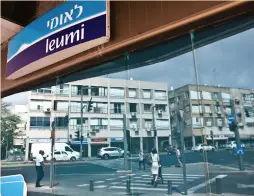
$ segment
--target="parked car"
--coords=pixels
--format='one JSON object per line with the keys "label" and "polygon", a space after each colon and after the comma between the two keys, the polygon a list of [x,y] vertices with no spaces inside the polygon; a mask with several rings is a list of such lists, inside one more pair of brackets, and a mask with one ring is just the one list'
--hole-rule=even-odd
{"label": "parked car", "polygon": [[[237,141],[230,141],[226,143],[226,149],[229,150],[236,150],[237,145],[236,142]],[[241,145],[242,148],[245,148],[245,144],[243,142]]]}
{"label": "parked car", "polygon": [[[63,151],[55,151],[54,154],[54,161],[66,161],[70,160],[74,161],[78,159],[79,157],[77,154],[76,156],[72,154],[68,154],[67,152]],[[46,160],[49,161],[51,160],[51,155],[47,155]]]}
{"label": "parked car", "polygon": [[[97,157],[103,159],[108,159],[112,157],[123,157],[124,155],[124,150],[120,148],[114,147],[104,147],[100,149],[97,154]],[[127,153],[128,157],[129,155],[129,150]]]}
{"label": "parked car", "polygon": [[200,152],[205,151],[215,151],[215,147],[211,145],[203,144],[199,144],[195,146],[193,146],[191,150],[195,152],[199,152],[198,151]]}

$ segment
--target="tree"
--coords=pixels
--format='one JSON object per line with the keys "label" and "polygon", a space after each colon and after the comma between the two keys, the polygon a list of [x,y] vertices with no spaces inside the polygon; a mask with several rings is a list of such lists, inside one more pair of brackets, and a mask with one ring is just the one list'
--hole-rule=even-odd
{"label": "tree", "polygon": [[13,146],[13,142],[15,137],[19,135],[19,132],[15,131],[18,129],[17,125],[21,123],[21,121],[20,117],[16,115],[11,113],[11,112],[8,108],[9,104],[2,102],[1,103],[1,153],[1,159],[7,158],[8,153],[7,153]]}

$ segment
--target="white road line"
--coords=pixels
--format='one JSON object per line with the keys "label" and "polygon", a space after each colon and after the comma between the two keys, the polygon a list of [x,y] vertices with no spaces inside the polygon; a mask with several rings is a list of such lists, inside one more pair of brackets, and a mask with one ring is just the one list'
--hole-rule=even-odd
{"label": "white road line", "polygon": [[88,184],[82,184],[80,185],[75,185],[79,187],[84,187],[90,185]]}
{"label": "white road line", "polygon": [[[169,180],[173,182],[176,181],[183,181],[183,179],[165,179],[164,177],[164,181],[165,181]],[[142,178],[142,180],[146,181],[150,181],[153,179],[151,178]],[[187,179],[187,181],[193,181],[193,179]],[[136,180],[135,178],[134,181],[138,181],[138,179]]]}
{"label": "white road line", "polygon": [[126,178],[128,176],[120,176],[117,178]]}
{"label": "white road line", "polygon": [[[131,187],[139,186],[143,186],[148,187],[146,186],[151,187],[153,186],[150,184],[136,183],[135,184],[131,184]],[[167,187],[167,184],[163,184],[159,183],[158,185],[159,189],[161,187]],[[177,184],[173,185],[171,186],[173,187],[177,187],[180,185],[175,185]],[[121,185],[125,185],[125,183],[121,183]]]}
{"label": "white road line", "polygon": [[106,179],[106,181],[112,181],[117,179],[115,178],[108,178],[110,179]]}
{"label": "white road line", "polygon": [[95,181],[96,184],[103,183],[106,181]]}
{"label": "white road line", "polygon": [[120,184],[124,184],[121,182],[113,182],[109,184],[115,185]]}
{"label": "white road line", "polygon": [[73,165],[67,166],[61,165],[57,165],[56,168],[59,169],[57,168],[62,168],[75,167],[75,168],[78,167],[86,167],[89,165]]}
{"label": "white road line", "polygon": [[[135,185],[136,182],[141,183],[151,183],[151,179],[147,180],[134,180],[132,184]],[[172,181],[173,184],[183,184],[183,181]],[[125,182],[125,180],[122,181]]]}
{"label": "white road line", "polygon": [[94,186],[94,188],[103,188],[108,187],[104,185],[100,185],[98,186]]}
{"label": "white road line", "polygon": [[[167,189],[165,188],[161,188],[157,187],[155,188],[141,187],[131,187],[131,190],[141,190],[156,191],[167,191]],[[126,186],[110,186],[112,187],[108,187],[111,189],[126,189]]]}
{"label": "white road line", "polygon": [[[163,176],[183,176],[183,174],[163,174]],[[187,174],[187,177],[203,177],[206,175],[197,175]]]}
{"label": "white road line", "polygon": [[126,174],[129,176],[135,176],[137,174]]}
{"label": "white road line", "polygon": [[142,179],[142,177],[136,176],[138,177],[133,177],[136,179]]}
{"label": "white road line", "polygon": [[227,176],[228,175],[219,175],[206,181],[205,182],[193,187],[189,189],[188,190],[189,193],[193,193],[199,189],[207,185],[208,184],[210,184],[216,181],[216,178],[223,178]]}
{"label": "white road line", "polygon": [[145,176],[149,176],[148,177],[152,175],[146,175],[148,174],[144,175],[141,176]]}

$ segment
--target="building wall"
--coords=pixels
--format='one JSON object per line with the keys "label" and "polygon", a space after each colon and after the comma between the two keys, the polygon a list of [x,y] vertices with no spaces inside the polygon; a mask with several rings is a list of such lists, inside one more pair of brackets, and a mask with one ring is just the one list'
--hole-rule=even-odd
{"label": "building wall", "polygon": [[[78,89],[82,86],[88,89],[83,91],[83,106],[87,104],[91,97],[94,104],[92,111],[87,113],[84,108],[83,117],[83,135],[86,139],[88,133],[91,138],[107,138],[106,142],[100,142],[110,145],[111,138],[123,138],[123,114],[126,114],[127,120],[127,129],[130,130],[130,135],[132,138],[153,137],[154,133],[152,129],[152,113],[150,107],[156,104],[155,121],[159,138],[165,137],[169,138],[171,134],[169,117],[168,96],[168,85],[165,83],[157,83],[141,81],[113,79],[105,78],[93,78],[85,80],[78,81],[63,85],[61,90],[54,91],[55,87],[48,89],[42,89],[31,91],[29,95],[29,101],[30,117],[33,118],[33,123],[28,122],[30,130],[27,132],[31,141],[42,139],[50,138],[51,126],[43,127],[34,127],[34,117],[42,117],[47,118],[47,123],[50,118],[64,117],[69,113],[69,125],[61,128],[56,127],[56,138],[62,142],[67,142],[68,138],[75,140],[76,131],[81,128],[80,114],[81,96]],[[96,91],[95,87],[107,89],[107,94],[103,97],[102,90]],[[145,97],[143,91],[150,90],[151,95],[150,99]],[[58,104],[60,102],[61,109],[53,110],[54,102]],[[96,126],[96,119],[103,119],[103,123],[99,121]],[[131,103],[136,105],[136,112],[130,111],[135,109],[135,105],[132,108]],[[99,97],[92,93],[100,93]],[[44,112],[49,108],[51,112]],[[37,124],[38,118],[35,119]],[[124,91],[124,95],[120,94]],[[161,110],[160,115],[158,110]]]}
{"label": "building wall", "polygon": [[[241,139],[249,143],[250,138],[254,138],[254,115],[253,111],[254,105],[254,91],[247,89],[240,89],[210,86],[203,86],[201,85],[198,93],[196,85],[188,85],[174,90],[174,91],[169,92],[169,102],[171,111],[174,117],[178,102],[180,108],[183,108],[185,112],[184,116],[185,126],[184,135],[186,139],[192,137],[192,145],[196,143],[193,141],[195,138],[209,143],[212,141],[211,136],[211,130],[213,133],[214,139],[217,144],[222,144],[229,140],[234,139],[234,133],[229,130],[227,117],[231,112],[230,100],[234,101],[239,100],[239,104],[235,104],[235,109],[236,113],[240,113],[242,117],[237,117],[239,128],[239,132]],[[245,111],[247,107],[251,116],[247,117]],[[251,96],[244,100],[245,94]],[[173,117],[173,121],[176,128],[175,120]],[[188,92],[189,97],[185,96]],[[173,132],[174,128],[172,130],[172,138],[173,136]]]}

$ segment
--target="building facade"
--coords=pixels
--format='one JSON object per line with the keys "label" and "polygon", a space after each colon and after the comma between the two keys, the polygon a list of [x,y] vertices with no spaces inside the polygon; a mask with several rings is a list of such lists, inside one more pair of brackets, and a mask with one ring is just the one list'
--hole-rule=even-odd
{"label": "building facade", "polygon": [[[155,124],[157,131],[159,148],[163,149],[165,145],[171,143],[171,136],[169,116],[168,95],[168,85],[165,83],[158,83],[139,81],[102,78],[93,78],[60,85],[49,88],[44,88],[31,91],[29,95],[28,107],[29,109],[29,118],[27,132],[27,142],[30,144],[40,142],[50,142],[51,132],[51,122],[55,118],[56,128],[56,142],[69,142],[73,148],[79,151],[81,128],[81,123],[83,123],[82,136],[83,134],[84,156],[95,156],[99,148],[106,146],[116,146],[123,147],[123,115],[126,114],[126,126],[130,133],[130,150],[135,153],[142,149],[149,151],[153,146],[153,136],[154,138],[152,108],[155,108]],[[92,97],[92,110],[87,113],[87,106],[88,102]],[[81,122],[81,100],[84,108],[83,113],[83,122]],[[81,89],[83,89],[83,96],[81,96]]]}
{"label": "building facade", "polygon": [[14,106],[11,110],[12,113],[20,117],[21,121],[21,123],[17,125],[18,129],[15,131],[19,134],[14,138],[13,143],[14,141],[14,147],[21,148],[25,147],[26,133],[27,128],[28,114],[28,106],[26,105],[14,105]]}
{"label": "building facade", "polygon": [[169,92],[169,100],[171,119],[172,137],[175,143],[179,139],[179,134],[176,117],[178,108],[183,109],[184,113],[185,128],[184,129],[185,146],[189,148],[199,143],[213,143],[218,147],[222,147],[229,140],[235,140],[235,134],[229,130],[227,117],[230,113],[231,115],[232,103],[236,114],[239,129],[240,139],[248,145],[254,143],[254,90],[230,88],[203,85],[198,87],[195,85],[186,85]]}

